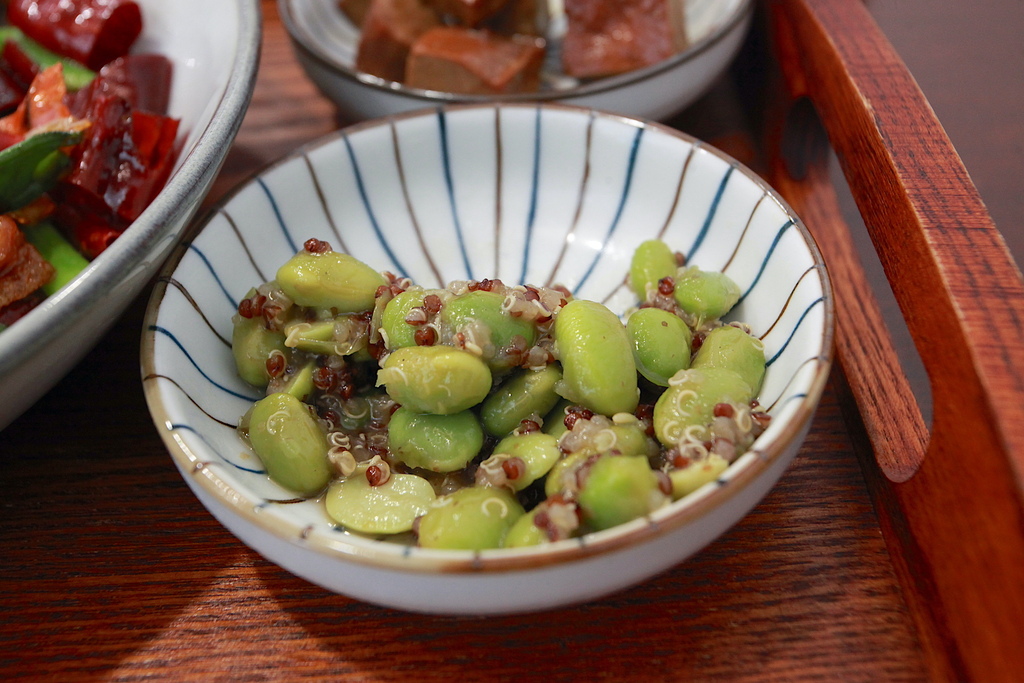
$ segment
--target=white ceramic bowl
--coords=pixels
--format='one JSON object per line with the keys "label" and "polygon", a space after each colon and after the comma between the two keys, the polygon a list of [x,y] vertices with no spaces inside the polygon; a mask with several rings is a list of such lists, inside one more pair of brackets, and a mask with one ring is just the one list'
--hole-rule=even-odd
{"label": "white ceramic bowl", "polygon": [[[479,614],[537,610],[593,598],[638,582],[683,560],[733,525],[769,490],[799,449],[826,381],[831,362],[834,315],[829,281],[813,239],[783,201],[748,169],[716,150],[670,128],[574,107],[519,105],[458,105],[355,126],[296,152],[237,189],[168,264],[148,308],[142,356],[145,393],[155,422],[185,480],[205,506],[240,539],[272,561],[320,586],[368,601],[415,611]],[[330,523],[319,500],[283,503],[294,496],[273,484],[234,430],[239,418],[260,395],[236,376],[229,344],[232,313],[249,288],[267,280],[310,237],[320,238],[376,267],[407,276],[429,288],[454,279],[497,277],[507,283],[555,281],[621,312],[635,302],[623,281],[637,243],[658,236],[688,254],[692,263],[727,272],[745,292],[734,314],[763,336],[769,364],[760,400],[773,416],[769,430],[715,482],[645,518],[608,530],[538,548],[476,552],[421,549],[341,532]]]}
{"label": "white ceramic bowl", "polygon": [[174,70],[169,114],[181,118],[180,132],[182,148],[175,170],[164,188],[137,220],[75,279],[0,335],[0,430],[5,427],[61,379],[83,357],[150,280],[178,240],[209,189],[238,130],[252,94],[259,57],[261,34],[261,18],[258,0],[233,0],[211,3],[200,0],[137,0],[143,11],[144,30],[133,50],[140,52],[156,52],[171,58]]}
{"label": "white ceramic bowl", "polygon": [[564,29],[560,0],[549,0],[553,17],[547,37],[550,57],[544,69],[546,86],[538,93],[493,97],[483,97],[417,89],[358,71],[354,67],[360,32],[340,10],[337,3],[320,0],[278,0],[279,12],[291,38],[297,57],[311,79],[349,121],[358,121],[443,103],[497,101],[501,102],[546,101],[573,104],[640,118],[666,120],[701,96],[734,58],[749,28],[753,9],[752,0],[685,0],[689,47],[673,57],[657,64],[625,74],[582,82],[566,77],[559,69],[556,58]]}

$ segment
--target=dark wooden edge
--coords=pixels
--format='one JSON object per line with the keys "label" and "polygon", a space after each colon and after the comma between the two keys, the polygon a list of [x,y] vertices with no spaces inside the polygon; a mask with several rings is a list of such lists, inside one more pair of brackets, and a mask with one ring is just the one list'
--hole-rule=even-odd
{"label": "dark wooden edge", "polygon": [[[1024,450],[1024,281],[961,161],[909,71],[861,2],[842,0],[767,0],[762,4],[789,104],[764,124],[777,129],[764,137],[782,143],[767,153],[768,178],[797,210],[818,240],[836,288],[838,382],[856,402],[855,426],[869,448],[864,465],[886,539],[921,635],[933,678],[951,680],[1012,680],[1024,671],[1024,630],[1018,626],[1024,606]],[[898,361],[828,178],[826,143],[834,149],[931,383],[935,418],[929,434]]]}

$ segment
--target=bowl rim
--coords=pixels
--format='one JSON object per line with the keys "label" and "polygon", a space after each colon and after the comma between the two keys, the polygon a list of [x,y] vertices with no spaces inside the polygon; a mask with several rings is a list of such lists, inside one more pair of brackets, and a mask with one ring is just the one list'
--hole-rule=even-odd
{"label": "bowl rim", "polygon": [[[231,189],[193,225],[164,265],[148,302],[142,329],[141,358],[144,394],[154,422],[176,466],[190,486],[197,487],[224,507],[222,511],[208,511],[231,529],[221,516],[225,512],[257,527],[284,542],[332,559],[414,574],[471,574],[540,569],[606,555],[661,538],[727,504],[778,463],[794,440],[809,426],[828,380],[834,356],[835,302],[831,281],[820,250],[803,221],[770,185],[745,165],[719,149],[668,125],[572,104],[537,102],[529,103],[463,103],[445,104],[355,123],[322,136],[269,163]],[[821,347],[807,389],[785,424],[772,439],[747,452],[732,465],[724,485],[704,487],[645,516],[612,528],[541,546],[474,551],[426,549],[346,533],[318,531],[290,520],[261,513],[254,494],[238,491],[213,470],[204,459],[179,438],[162,399],[155,353],[156,323],[168,284],[190,244],[222,208],[256,179],[320,147],[364,129],[389,125],[402,120],[462,110],[523,109],[534,111],[539,108],[568,111],[617,121],[632,126],[645,126],[689,142],[733,165],[766,193],[792,219],[813,258],[823,293],[824,314]]]}
{"label": "bowl rim", "polygon": [[319,45],[300,28],[293,14],[293,3],[297,0],[276,0],[279,14],[293,45],[303,56],[345,80],[381,92],[423,101],[425,107],[428,103],[476,103],[497,102],[504,103],[544,101],[551,102],[600,94],[653,78],[697,57],[711,49],[742,24],[746,17],[752,13],[754,6],[753,0],[739,0],[733,12],[717,25],[708,34],[673,56],[652,65],[625,73],[596,79],[567,89],[491,95],[477,95],[413,88],[401,83],[369,74],[347,66],[322,50]]}
{"label": "bowl rim", "polygon": [[[226,143],[235,137],[252,97],[262,44],[262,14],[259,0],[236,0],[239,42],[224,90],[219,99],[216,111],[159,194],[131,225],[111,245],[72,280],[0,334],[0,377],[12,372],[36,352],[42,339],[58,338],[73,329],[80,321],[94,313],[89,304],[105,295],[150,258],[150,249],[172,233],[172,228],[191,213],[198,210],[198,202],[191,205],[185,199],[201,191],[219,170],[220,164],[206,165],[206,159],[218,156]],[[115,317],[107,322],[113,324]]]}

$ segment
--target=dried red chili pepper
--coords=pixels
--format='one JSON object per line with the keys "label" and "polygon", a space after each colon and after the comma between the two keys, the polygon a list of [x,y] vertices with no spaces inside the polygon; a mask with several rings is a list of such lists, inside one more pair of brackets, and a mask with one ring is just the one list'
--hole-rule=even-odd
{"label": "dried red chili pepper", "polygon": [[166,115],[168,110],[173,66],[167,57],[157,54],[130,54],[114,60],[102,68],[88,86],[69,96],[69,107],[75,112],[87,106],[90,100],[104,96],[115,96],[124,99],[132,109],[141,109],[155,114]]}
{"label": "dried red chili pepper", "polygon": [[6,40],[2,49],[2,67],[12,80],[21,90],[23,95],[38,73],[39,69],[37,64],[12,40]]}
{"label": "dried red chili pepper", "polygon": [[54,52],[71,58],[97,71],[110,61],[126,54],[143,29],[141,12],[137,4],[129,0],[9,0],[7,16],[9,23],[19,28],[29,37]]}
{"label": "dried red chili pepper", "polygon": [[[131,94],[131,79],[124,78],[119,66],[99,75],[92,85],[69,101],[76,117],[90,120],[92,125],[72,154],[72,170],[54,191],[60,203],[57,219],[60,224],[74,233],[95,233],[100,225],[104,225],[108,232],[119,233],[140,215],[168,180],[176,155],[175,142],[179,121],[156,113],[132,108],[131,101],[143,101],[147,96]],[[92,248],[100,247],[103,242],[93,241]],[[83,242],[82,248],[92,254]]]}
{"label": "dried red chili pepper", "polygon": [[[25,91],[18,82],[16,82],[0,65],[0,115],[15,109],[24,97]],[[13,140],[4,145],[0,140],[0,147],[1,149],[17,141]]]}
{"label": "dried red chili pepper", "polygon": [[83,252],[88,258],[93,259],[101,253],[108,247],[120,236],[121,232],[108,224],[100,217],[84,214],[79,219],[73,226],[73,232],[74,238]]}

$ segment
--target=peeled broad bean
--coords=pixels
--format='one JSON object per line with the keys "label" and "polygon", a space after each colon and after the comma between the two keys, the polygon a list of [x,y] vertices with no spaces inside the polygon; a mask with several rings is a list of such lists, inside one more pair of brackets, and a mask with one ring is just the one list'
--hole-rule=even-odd
{"label": "peeled broad bean", "polygon": [[542,431],[558,438],[562,436],[568,429],[565,424],[565,419],[568,407],[574,404],[570,401],[563,398],[558,401],[555,405],[544,417]]}
{"label": "peeled broad bean", "polygon": [[394,534],[410,531],[416,518],[426,513],[436,498],[433,487],[426,479],[412,474],[391,473],[386,483],[375,486],[370,484],[365,473],[370,463],[360,463],[351,475],[330,485],[325,498],[326,512],[334,521],[348,529],[359,532],[377,534]]}
{"label": "peeled broad bean", "polygon": [[586,452],[569,453],[557,461],[549,471],[544,483],[546,496],[551,497],[564,492],[574,493],[578,488],[577,484],[576,471],[594,454]]}
{"label": "peeled broad bean", "polygon": [[531,432],[523,434],[513,434],[504,438],[494,447],[492,456],[480,467],[484,467],[489,464],[501,466],[501,462],[510,458],[519,458],[526,465],[523,474],[510,482],[513,488],[518,491],[523,489],[548,473],[562,455],[556,437],[540,432]]}
{"label": "peeled broad bean", "polygon": [[737,302],[741,293],[737,284],[728,276],[723,273],[712,271],[702,271],[696,265],[678,271],[675,280],[674,297],[679,307],[703,321],[719,318],[727,313]]}
{"label": "peeled broad bean", "polygon": [[[534,324],[526,319],[512,316],[503,308],[504,296],[496,292],[477,290],[454,297],[446,302],[440,313],[441,320],[454,331],[461,331],[476,323],[487,328],[490,333],[488,339],[469,339],[474,343],[485,343],[489,341],[497,351],[510,345],[515,337],[522,337],[527,347],[532,346],[536,340],[537,330]],[[509,369],[508,361],[502,360],[498,356],[487,359],[492,371],[499,372]]]}
{"label": "peeled broad bean", "polygon": [[477,417],[472,411],[466,410],[454,414],[442,415],[415,412],[406,407],[401,407],[392,415],[388,428],[388,444],[391,452],[409,467],[426,469],[437,472],[450,472],[464,468],[481,450],[484,440],[484,435]]}
{"label": "peeled broad bean", "polygon": [[505,489],[486,486],[473,486],[439,497],[432,507],[421,517],[418,528],[418,542],[420,546],[430,548],[481,550],[500,547],[508,531],[525,512],[522,506],[513,494]]}
{"label": "peeled broad bean", "polygon": [[538,370],[526,369],[511,377],[504,382],[485,399],[480,408],[481,420],[486,431],[493,436],[501,438],[517,428],[522,420],[534,415],[546,415],[560,399],[554,388],[563,375],[558,365],[552,364]]}
{"label": "peeled broad bean", "polygon": [[560,395],[604,415],[613,415],[620,412],[632,413],[638,405],[639,392],[631,345],[624,326],[617,316],[601,303],[578,299],[567,303],[558,313],[555,320],[556,355],[562,366],[563,377],[556,387]]}
{"label": "peeled broad bean", "polygon": [[384,276],[350,255],[332,251],[314,253],[304,250],[291,257],[277,272],[276,280],[283,292],[299,305],[333,310],[337,313],[356,313],[372,309],[377,288],[387,283]]}
{"label": "peeled broad bean", "polygon": [[535,516],[541,509],[535,508],[518,519],[509,530],[504,539],[502,547],[508,548],[527,547],[539,545],[549,542],[546,532],[534,523]]}
{"label": "peeled broad bean", "polygon": [[304,320],[290,322],[284,326],[285,344],[289,347],[312,353],[326,355],[349,355],[366,347],[366,340],[359,325],[351,316],[344,315],[339,317],[308,322]]}
{"label": "peeled broad bean", "polygon": [[476,355],[453,347],[443,346],[415,346],[397,349],[388,356],[378,374],[377,385],[386,387],[387,393],[398,403],[416,412],[440,414],[450,414],[460,412],[478,404],[486,397],[492,386],[491,373],[486,364]]}
{"label": "peeled broad bean", "polygon": [[668,380],[678,371],[689,367],[690,363],[692,335],[690,329],[683,320],[673,313],[657,308],[642,308],[631,314],[626,323],[626,329],[632,345],[633,355],[636,366],[641,375],[654,384],[663,387],[668,385]]}
{"label": "peeled broad bean", "polygon": [[692,366],[696,368],[722,368],[732,370],[742,377],[752,389],[755,395],[760,391],[766,367],[763,341],[730,324],[717,328],[708,333],[701,347],[695,355]]}
{"label": "peeled broad bean", "polygon": [[657,454],[659,447],[657,442],[647,434],[640,422],[632,416],[628,416],[631,420],[603,425],[597,425],[592,421],[585,423],[587,437],[582,440],[574,428],[573,434],[559,438],[559,449],[566,453],[551,469],[545,482],[545,492],[548,497],[562,492],[573,495],[578,486],[577,470],[590,458],[602,455],[641,456],[649,458]]}
{"label": "peeled broad bean", "polygon": [[293,395],[286,393],[273,393],[257,402],[251,412],[249,420],[249,441],[273,481],[304,496],[315,495],[327,486],[331,476],[331,469],[327,455],[330,447],[324,432],[308,407]]}
{"label": "peeled broad bean", "polygon": [[638,421],[634,420],[626,423],[616,423],[595,431],[591,439],[581,448],[571,451],[575,453],[594,454],[612,452],[619,455],[653,455],[657,450],[657,445],[647,434],[644,429]]}
{"label": "peeled broad bean", "polygon": [[419,326],[408,323],[407,318],[413,309],[424,306],[424,300],[427,295],[434,294],[444,301],[450,298],[451,294],[445,290],[429,289],[411,289],[398,294],[387,303],[381,317],[380,326],[387,341],[388,349],[394,349],[416,345],[415,333]]}
{"label": "peeled broad bean", "polygon": [[303,321],[292,321],[284,326],[287,346],[303,351],[319,354],[334,354],[334,320],[324,320],[313,322]]}
{"label": "peeled broad bean", "polygon": [[677,263],[675,255],[665,242],[653,239],[642,242],[637,248],[632,256],[629,277],[630,285],[637,297],[641,302],[646,300],[648,290],[657,288],[659,282],[662,278],[675,276],[677,271]]}
{"label": "peeled broad bean", "polygon": [[258,387],[266,387],[271,379],[267,371],[266,362],[273,351],[286,352],[285,337],[282,333],[265,329],[262,317],[247,318],[240,316],[236,316],[232,331],[232,353],[239,376],[248,383]]}
{"label": "peeled broad bean", "polygon": [[626,522],[649,513],[667,501],[666,496],[659,489],[657,478],[645,456],[605,456],[597,460],[591,467],[578,497],[578,501],[586,521],[596,529],[606,529]]}
{"label": "peeled broad bean", "polygon": [[722,402],[747,405],[756,395],[748,383],[737,373],[723,368],[691,368],[675,374],[668,387],[655,404],[653,416],[653,426],[658,440],[667,447],[672,447],[689,434],[702,438],[713,419],[715,405]]}
{"label": "peeled broad bean", "polygon": [[290,394],[301,401],[303,401],[314,391],[315,387],[313,380],[313,372],[316,367],[315,362],[310,361],[283,378],[277,389],[282,392]]}
{"label": "peeled broad bean", "polygon": [[715,453],[709,453],[706,459],[695,461],[684,467],[670,470],[668,475],[672,484],[672,500],[677,500],[695,491],[705,484],[716,479],[729,465],[726,459]]}

